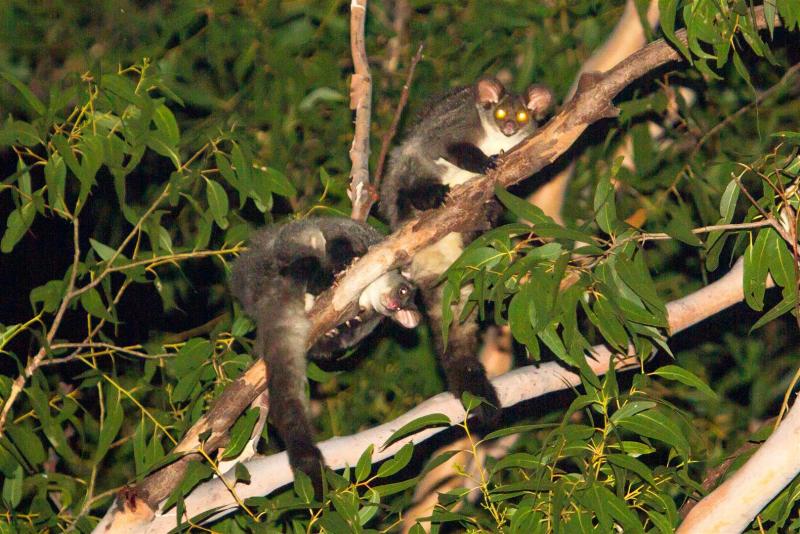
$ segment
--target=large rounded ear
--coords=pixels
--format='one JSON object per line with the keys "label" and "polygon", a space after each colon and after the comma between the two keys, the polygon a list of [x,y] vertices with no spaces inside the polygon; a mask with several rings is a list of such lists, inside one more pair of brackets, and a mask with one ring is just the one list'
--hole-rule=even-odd
{"label": "large rounded ear", "polygon": [[499,81],[493,78],[486,78],[478,81],[477,86],[477,100],[479,104],[486,105],[498,103],[504,92],[504,87]]}
{"label": "large rounded ear", "polygon": [[554,99],[552,91],[545,85],[535,84],[528,87],[525,93],[525,101],[527,109],[530,111],[534,118],[538,120],[545,116],[545,115],[552,105]]}

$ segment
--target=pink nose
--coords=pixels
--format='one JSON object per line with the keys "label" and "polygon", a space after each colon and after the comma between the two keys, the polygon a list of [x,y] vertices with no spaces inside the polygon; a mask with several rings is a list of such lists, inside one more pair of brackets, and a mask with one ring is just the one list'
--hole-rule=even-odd
{"label": "pink nose", "polygon": [[503,133],[507,135],[513,134],[516,130],[516,126],[514,122],[512,121],[506,121],[503,126]]}

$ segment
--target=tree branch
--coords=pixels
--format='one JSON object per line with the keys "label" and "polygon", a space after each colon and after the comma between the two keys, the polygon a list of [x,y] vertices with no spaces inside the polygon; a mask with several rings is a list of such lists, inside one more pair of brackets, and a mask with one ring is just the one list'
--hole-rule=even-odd
{"label": "tree branch", "polygon": [[[574,143],[589,125],[605,117],[615,116],[617,111],[611,102],[624,88],[645,74],[672,61],[679,61],[683,58],[662,39],[639,50],[605,74],[585,74],[581,79],[575,97],[547,124],[513,151],[503,156],[498,167],[487,175],[476,178],[454,190],[445,205],[438,209],[425,212],[416,220],[411,221],[377,245],[351,266],[335,286],[319,296],[309,315],[313,325],[308,340],[309,347],[326,331],[355,315],[357,299],[365,287],[389,270],[406,264],[420,250],[434,243],[451,232],[467,232],[477,228],[482,220],[483,206],[492,198],[495,185],[508,187],[530,176],[556,160]],[[215,402],[210,412],[193,427],[190,435],[200,435],[213,424],[221,429],[222,414],[230,424],[265,387],[265,366],[258,360],[231,387],[236,391],[229,394],[227,389]],[[541,379],[540,372],[530,368],[523,368],[498,378],[498,388],[510,388],[517,391],[514,377],[522,376],[521,380]],[[460,410],[460,403],[446,393],[425,403],[438,406],[442,399],[453,399],[441,409]],[[528,396],[517,400],[501,398],[503,405],[509,405],[542,393],[530,393],[531,384],[519,385]],[[111,525],[117,510],[116,505],[108,511],[102,524]],[[763,29],[766,25],[761,7],[756,9],[757,25]],[[565,387],[561,381],[566,372],[558,368],[557,390]],[[597,357],[607,367],[609,353],[601,351]],[[675,306],[691,305],[691,297],[675,302]],[[686,34],[684,30],[675,33],[681,40],[686,41]],[[337,467],[328,453],[323,449],[330,466]],[[422,406],[410,414],[411,419],[418,417]],[[363,6],[358,0],[353,0],[352,6]],[[364,7],[352,11],[365,14]],[[685,327],[672,327],[673,333]],[[205,448],[207,453],[212,452],[207,442]],[[256,495],[268,492],[259,490]],[[678,317],[691,316],[681,313]]]}
{"label": "tree branch", "polygon": [[788,484],[800,473],[800,457],[797,453],[798,439],[800,432],[800,404],[796,400],[792,408],[778,427],[745,464],[723,483],[693,507],[677,531],[680,534],[700,534],[709,532],[722,533],[734,533],[744,531],[759,512]]}
{"label": "tree branch", "polygon": [[354,65],[354,73],[351,79],[350,92],[350,107],[356,113],[354,137],[349,154],[352,164],[348,194],[352,204],[351,218],[361,221],[365,221],[376,198],[375,188],[370,185],[369,175],[370,133],[372,85],[365,45],[364,29],[365,25],[367,0],[352,0],[351,5],[350,32],[351,51]]}
{"label": "tree branch", "polygon": [[[464,421],[465,413],[459,400],[449,393],[442,393],[431,398],[394,420],[351,436],[333,438],[318,444],[328,466],[334,469],[355,465],[363,451],[371,444],[376,447],[372,457],[373,463],[389,458],[408,442],[419,443],[442,431],[445,427],[428,428],[383,448],[385,442],[393,432],[417,418],[436,413],[445,414],[453,425]],[[675,334],[744,299],[742,287],[743,262],[740,258],[729,272],[717,281],[687,296],[667,304],[670,331]],[[502,406],[507,407],[552,392],[580,385],[580,376],[553,362],[516,369],[493,380]],[[293,477],[286,453],[282,452],[271,456],[254,458],[244,463],[252,477],[249,484],[235,484],[235,490],[240,499],[266,495],[292,481]],[[184,501],[187,516],[192,517],[214,508],[221,510],[211,520],[222,516],[236,509],[237,503],[221,480],[216,479],[199,485]],[[612,363],[618,370],[639,366],[640,362],[636,356],[621,357],[612,353],[604,346],[598,344],[586,358],[588,365],[598,374],[604,374]],[[177,524],[177,509],[173,508],[139,524],[126,523],[127,534],[167,532]],[[116,531],[113,507],[94,532]],[[233,477],[229,476],[227,483],[233,485]]]}
{"label": "tree branch", "polygon": [[424,46],[422,42],[418,48],[416,53],[411,62],[405,83],[402,89],[401,96],[389,129],[383,137],[373,182],[375,190],[379,190],[380,184],[383,174],[385,162],[391,143],[396,133],[403,110],[407,102],[411,85],[416,67],[419,62],[422,58],[422,53]]}

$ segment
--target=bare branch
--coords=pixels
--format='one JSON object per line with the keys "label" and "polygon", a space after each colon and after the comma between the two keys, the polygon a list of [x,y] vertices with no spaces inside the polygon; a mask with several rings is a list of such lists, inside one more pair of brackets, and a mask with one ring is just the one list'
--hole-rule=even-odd
{"label": "bare branch", "polygon": [[371,113],[372,83],[366,51],[364,34],[367,0],[351,0],[350,34],[351,50],[354,66],[354,73],[351,80],[350,93],[350,108],[356,112],[354,137],[349,154],[352,162],[348,195],[352,203],[351,217],[356,220],[365,221],[377,195],[369,180],[369,140]]}
{"label": "bare branch", "polygon": [[[596,71],[603,72],[615,66],[629,55],[646,44],[646,33],[642,25],[634,0],[627,0],[624,11],[611,34],[602,46],[598,48],[582,66],[577,75],[567,95],[566,100],[570,99],[577,89],[578,81],[582,74]],[[561,223],[561,212],[566,195],[568,185],[574,172],[574,163],[569,165],[551,180],[531,194],[528,200],[533,204],[539,207],[549,216]],[[651,28],[655,28],[659,18],[658,1],[651,0],[646,14],[647,22]]]}
{"label": "bare branch", "polygon": [[[661,40],[642,48],[604,75],[584,75],[574,98],[547,124],[513,151],[503,156],[498,168],[455,189],[443,207],[423,213],[417,220],[411,221],[373,248],[353,265],[334,287],[320,295],[309,315],[313,325],[307,342],[310,347],[321,334],[355,314],[355,303],[365,287],[389,270],[405,264],[420,250],[432,244],[451,232],[467,232],[480,226],[484,206],[492,198],[495,186],[508,187],[530,176],[556,160],[575,142],[589,125],[605,117],[615,116],[617,111],[611,102],[625,87],[652,70],[683,58],[668,44]],[[545,372],[525,367],[500,377],[496,383],[504,407],[538,395],[546,383],[557,389],[565,388],[564,377],[574,376],[562,369],[543,366]],[[190,436],[197,436],[213,424],[217,429],[228,428],[211,416],[217,409],[230,416],[241,413],[265,387],[265,366],[258,360],[235,384],[236,392],[229,395],[227,389],[214,404],[211,411],[192,429]],[[739,272],[733,300],[718,299],[713,302],[695,301],[701,297],[691,296],[671,304],[670,323],[673,332],[686,328],[692,316],[695,322],[741,299],[741,270]],[[459,403],[448,394],[441,394],[407,414],[412,420],[431,409],[447,411],[464,416]],[[341,451],[338,439],[320,446],[331,468],[339,466],[339,454],[352,453],[354,447],[352,439]],[[286,466],[286,472],[275,470],[275,479],[267,481],[275,488],[292,479],[284,456],[277,455]],[[600,349],[590,364],[606,370],[611,355],[604,349]],[[377,441],[388,428],[400,428],[397,420],[367,432]],[[254,482],[241,496],[262,495],[271,491]],[[117,506],[107,512],[102,525],[111,525]],[[756,8],[757,25],[762,28],[766,26],[761,8]],[[556,373],[555,378],[544,379],[539,373]],[[268,460],[268,466],[278,466],[274,456]],[[686,35],[684,30],[675,33],[684,42]],[[383,451],[376,460],[391,455]],[[195,507],[188,510],[200,510],[200,505],[193,501]],[[366,10],[362,7],[352,9],[359,12]],[[363,6],[354,0],[352,6]],[[218,503],[226,502],[223,495]]]}
{"label": "bare branch", "polygon": [[[429,399],[395,420],[351,436],[334,438],[318,444],[327,464],[334,469],[355,465],[363,451],[371,444],[376,447],[372,457],[373,463],[391,457],[407,442],[419,443],[442,431],[444,427],[428,428],[384,448],[385,442],[392,433],[411,421],[429,414],[440,413],[446,415],[454,426],[463,421],[466,415],[460,402],[451,393],[442,393]],[[728,273],[717,281],[687,296],[667,304],[670,332],[677,333],[744,299],[742,285],[743,262],[741,258]],[[541,365],[518,368],[493,380],[503,408],[552,392],[580,385],[580,376],[552,361]],[[244,463],[252,477],[249,484],[235,484],[235,490],[240,499],[265,495],[291,482],[293,477],[286,452],[264,457],[257,457]],[[234,510],[237,503],[222,480],[216,479],[198,486],[185,500],[186,514],[191,517],[213,508],[221,510],[213,520]],[[588,365],[598,374],[604,374],[612,364],[618,370],[641,365],[635,356],[621,357],[598,344],[586,358]],[[152,521],[146,520],[137,525],[126,522],[127,534],[167,532],[176,526],[176,508],[162,514],[157,515]],[[114,521],[122,521],[125,514],[116,514],[113,507],[97,527],[94,532],[116,531]],[[227,482],[233,484],[232,475]]]}
{"label": "bare branch", "polygon": [[391,142],[396,134],[397,128],[404,108],[407,103],[411,84],[417,64],[421,61],[424,44],[421,42],[410,65],[406,80],[401,92],[401,96],[389,129],[383,137],[374,179],[373,181],[375,190],[379,190],[381,180],[383,175],[385,162]]}

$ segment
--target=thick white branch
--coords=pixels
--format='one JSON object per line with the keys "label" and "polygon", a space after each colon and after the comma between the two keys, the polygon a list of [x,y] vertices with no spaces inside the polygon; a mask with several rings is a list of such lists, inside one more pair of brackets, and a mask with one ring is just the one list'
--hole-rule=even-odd
{"label": "thick white branch", "polygon": [[778,428],[741,468],[694,507],[677,530],[681,534],[702,534],[706,533],[729,534],[739,533],[746,529],[760,511],[800,473],[800,406],[796,402]]}
{"label": "thick white branch", "polygon": [[[419,443],[445,429],[440,427],[427,429],[399,441],[384,449],[380,449],[391,434],[406,424],[422,416],[437,413],[445,414],[454,425],[463,421],[465,414],[460,402],[449,393],[443,393],[429,399],[395,420],[354,435],[334,438],[318,444],[328,465],[335,469],[355,465],[361,454],[371,444],[375,446],[372,462],[389,458],[408,442]],[[667,309],[671,333],[676,333],[742,300],[742,263],[740,259],[729,272],[719,280],[689,295],[668,304]],[[501,403],[504,407],[580,384],[580,376],[553,362],[516,369],[493,380]],[[245,464],[251,475],[251,484],[235,484],[235,491],[240,498],[263,496],[291,482],[293,478],[285,452],[269,456],[253,458]],[[216,518],[235,509],[238,505],[221,480],[216,479],[198,486],[185,500],[185,510],[190,517],[215,508],[221,510]],[[151,521],[136,526],[128,525],[126,534],[167,532],[176,526],[176,508],[172,509],[163,514],[158,514]],[[603,346],[596,346],[586,361],[598,375],[605,373],[614,356]],[[638,365],[638,359],[631,357],[616,360],[615,366],[619,369]],[[95,531],[101,532],[102,522]]]}

